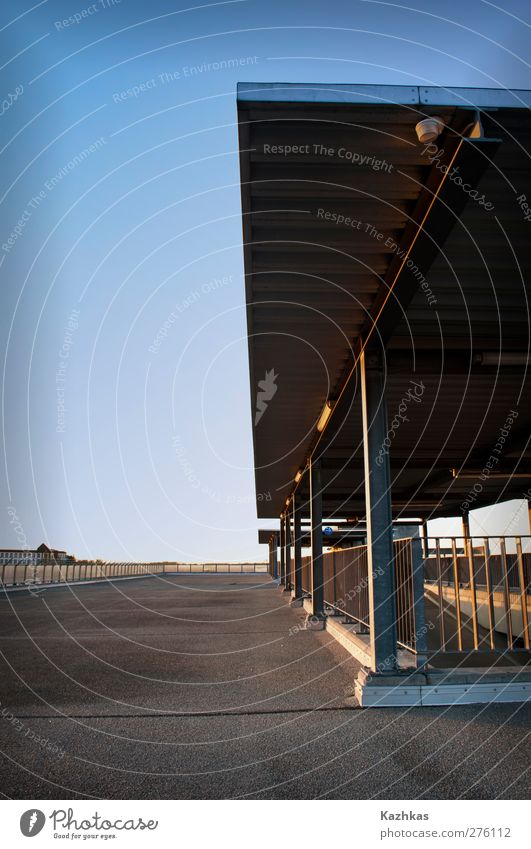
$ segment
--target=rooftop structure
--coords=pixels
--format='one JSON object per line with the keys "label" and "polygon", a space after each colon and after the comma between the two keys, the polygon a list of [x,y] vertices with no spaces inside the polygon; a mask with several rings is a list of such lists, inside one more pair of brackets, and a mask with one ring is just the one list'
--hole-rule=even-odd
{"label": "rooftop structure", "polygon": [[[399,579],[392,530],[393,519],[461,516],[468,537],[468,510],[530,494],[529,318],[531,165],[527,151],[531,140],[531,92],[423,87],[242,83],[238,94],[244,247],[257,510],[259,518],[280,518],[280,575],[297,600],[307,593],[314,618],[323,616],[328,592],[323,572],[323,524],[345,518],[366,520],[368,592],[367,626],[371,669],[396,670]],[[411,552],[405,580],[416,585],[406,609],[424,621],[424,582]],[[312,552],[308,586],[303,587],[302,518],[310,517]],[[526,595],[527,560],[521,539],[513,548],[522,574],[520,597]],[[458,544],[455,551],[472,557],[469,581],[475,591],[474,544]],[[474,651],[481,645],[476,604],[473,600]],[[415,648],[419,667],[426,661],[427,648]],[[528,625],[519,633],[523,648],[529,649]],[[492,619],[488,642],[491,650],[496,622]]]}

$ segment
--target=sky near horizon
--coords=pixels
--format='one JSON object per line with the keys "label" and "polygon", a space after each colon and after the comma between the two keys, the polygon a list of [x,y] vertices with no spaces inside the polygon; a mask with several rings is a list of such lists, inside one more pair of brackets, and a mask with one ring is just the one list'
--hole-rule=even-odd
{"label": "sky near horizon", "polygon": [[[14,1],[1,7],[2,66],[0,275],[2,279],[3,447],[0,548],[21,547],[7,508],[14,509],[30,549],[43,541],[81,556],[125,560],[216,560],[266,557],[257,540],[244,295],[236,100],[238,81],[330,82],[531,88],[529,6],[523,2],[414,2],[410,5],[353,0],[320,2],[237,0],[218,3],[44,0],[36,4]],[[472,515],[473,533],[529,532],[527,512],[518,501]],[[459,532],[460,524],[432,525]]]}

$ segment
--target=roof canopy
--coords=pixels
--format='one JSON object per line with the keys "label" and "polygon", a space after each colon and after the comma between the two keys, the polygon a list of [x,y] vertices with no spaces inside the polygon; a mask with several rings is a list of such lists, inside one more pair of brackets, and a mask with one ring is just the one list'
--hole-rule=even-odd
{"label": "roof canopy", "polygon": [[[471,508],[524,495],[531,483],[528,442],[530,430],[528,355],[531,209],[529,92],[390,86],[330,86],[251,83],[238,86],[238,101],[249,352],[258,517],[271,518],[279,515],[310,455],[322,458],[324,516],[363,516],[365,512],[360,394],[356,367],[360,350],[385,349],[388,436],[394,516],[454,516],[465,501]],[[435,114],[444,121],[445,130],[431,146],[419,143],[414,125]],[[332,405],[332,413],[322,433],[316,427],[327,399]]]}

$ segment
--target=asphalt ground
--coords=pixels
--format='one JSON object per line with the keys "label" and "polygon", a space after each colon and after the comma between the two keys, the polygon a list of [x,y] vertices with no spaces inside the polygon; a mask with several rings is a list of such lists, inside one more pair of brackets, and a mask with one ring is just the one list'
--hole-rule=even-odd
{"label": "asphalt ground", "polygon": [[303,610],[289,608],[289,597],[264,575],[182,575],[45,589],[36,596],[24,591],[0,595],[0,709],[0,791],[8,798],[74,799],[79,798],[243,798],[522,799],[528,797],[530,705],[513,704],[426,708],[360,709],[352,695],[359,664],[326,632],[305,631]]}

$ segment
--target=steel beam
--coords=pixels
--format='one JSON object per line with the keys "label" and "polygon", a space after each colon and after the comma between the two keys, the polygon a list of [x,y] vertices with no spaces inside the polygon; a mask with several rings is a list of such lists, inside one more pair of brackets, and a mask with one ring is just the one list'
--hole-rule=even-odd
{"label": "steel beam", "polygon": [[272,103],[309,103],[313,105],[321,103],[344,104],[376,104],[380,106],[388,104],[398,104],[417,105],[420,100],[420,89],[416,86],[356,84],[333,84],[242,82],[237,84],[237,96],[238,104],[260,102],[267,104]]}
{"label": "steel beam", "polygon": [[381,464],[375,462],[388,431],[383,363],[380,352],[362,353],[360,359],[361,373],[363,434],[365,469],[365,485],[369,590],[369,618],[371,645],[371,667],[373,672],[393,672],[397,664],[394,561],[390,481],[389,455],[384,453]]}
{"label": "steel beam", "polygon": [[373,104],[377,106],[387,105],[430,106],[455,106],[470,110],[478,108],[514,108],[531,107],[531,94],[530,90],[492,88],[427,86],[414,86],[379,84],[282,83],[250,82],[242,82],[237,84],[237,99],[239,104],[250,103],[276,104],[281,103],[318,105],[323,104]]}

